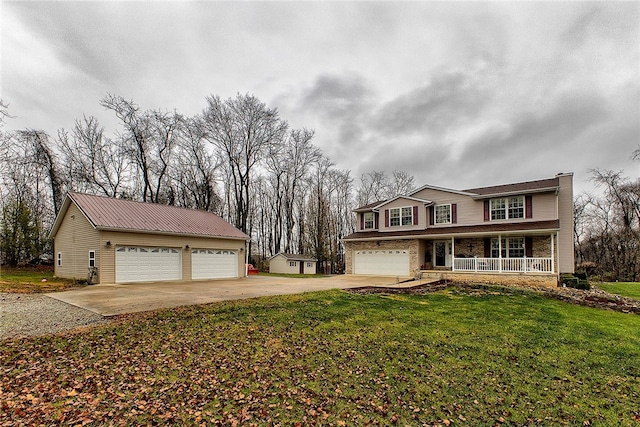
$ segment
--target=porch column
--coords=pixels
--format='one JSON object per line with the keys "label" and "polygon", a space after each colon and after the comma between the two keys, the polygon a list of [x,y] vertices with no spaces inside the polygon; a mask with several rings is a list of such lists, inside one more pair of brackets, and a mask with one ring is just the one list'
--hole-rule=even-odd
{"label": "porch column", "polygon": [[453,236],[451,239],[451,255],[452,271],[455,271],[455,239]]}
{"label": "porch column", "polygon": [[551,263],[552,273],[555,273],[555,261],[554,256],[555,258],[554,241],[554,235],[553,232],[550,236],[551,242],[550,248],[551,256]]}
{"label": "porch column", "polygon": [[498,235],[499,251],[499,261],[498,270],[501,274],[502,270],[502,239],[500,234]]}

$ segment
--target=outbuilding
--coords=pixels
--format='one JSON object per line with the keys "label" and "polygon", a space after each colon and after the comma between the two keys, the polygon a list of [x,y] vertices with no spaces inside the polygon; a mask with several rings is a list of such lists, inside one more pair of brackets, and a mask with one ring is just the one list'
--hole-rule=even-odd
{"label": "outbuilding", "polygon": [[269,259],[269,272],[272,273],[297,274],[316,274],[316,268],[317,260],[309,256],[296,254],[279,253]]}
{"label": "outbuilding", "polygon": [[93,274],[92,283],[104,284],[161,281],[185,281],[244,277],[246,273],[246,260],[248,236],[220,217],[210,212],[80,193],[70,192],[66,197],[54,223],[50,236],[54,241],[54,257],[55,273],[57,277],[85,280]]}

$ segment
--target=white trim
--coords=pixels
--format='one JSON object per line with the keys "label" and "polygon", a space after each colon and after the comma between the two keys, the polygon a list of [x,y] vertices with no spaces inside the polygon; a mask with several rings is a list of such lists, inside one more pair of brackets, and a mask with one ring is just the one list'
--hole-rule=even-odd
{"label": "white trim", "polygon": [[[96,267],[96,251],[94,250],[90,250],[88,253],[88,264],[89,268]],[[91,263],[93,260],[93,265],[91,265]],[[93,253],[93,258],[92,256]]]}
{"label": "white trim", "polygon": [[471,196],[471,197],[478,196],[476,193],[472,193],[459,190],[452,189],[441,187],[430,185],[425,185],[410,193],[408,194],[411,196],[417,193],[426,189],[430,189],[433,190],[446,192],[460,195]]}
{"label": "white trim", "polygon": [[371,208],[372,211],[379,211],[380,208],[399,199],[406,199],[411,201],[415,201],[420,203],[424,203],[425,205],[426,206],[434,204],[434,202],[429,200],[423,199],[407,196],[400,195],[388,200],[383,202],[378,205]]}
{"label": "white trim", "polygon": [[[434,225],[441,225],[452,224],[452,203],[447,203],[449,204],[437,204],[433,206],[434,221]],[[447,222],[438,222],[437,220],[438,218],[437,211],[436,211],[438,207],[442,207],[444,206],[448,206],[449,208],[449,221]]]}
{"label": "white trim", "polygon": [[482,195],[474,195],[471,197],[475,200],[481,200],[506,197],[520,195],[524,195],[538,193],[545,193],[549,192],[558,191],[560,187],[558,185],[553,187],[548,187],[537,189],[526,189],[514,191],[498,193],[490,193]]}

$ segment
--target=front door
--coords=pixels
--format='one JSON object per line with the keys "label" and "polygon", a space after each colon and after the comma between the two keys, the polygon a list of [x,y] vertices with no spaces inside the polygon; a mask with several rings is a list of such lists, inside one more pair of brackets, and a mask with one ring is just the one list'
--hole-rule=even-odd
{"label": "front door", "polygon": [[451,241],[434,241],[434,267],[451,267]]}

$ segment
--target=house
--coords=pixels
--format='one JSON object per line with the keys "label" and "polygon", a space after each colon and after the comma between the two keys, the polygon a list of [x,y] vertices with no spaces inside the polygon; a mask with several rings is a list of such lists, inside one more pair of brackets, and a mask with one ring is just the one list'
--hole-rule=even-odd
{"label": "house", "polygon": [[304,255],[289,254],[283,253],[279,253],[269,259],[269,272],[272,273],[299,274],[316,274],[316,266],[317,260],[311,257]]}
{"label": "house", "polygon": [[559,273],[574,273],[573,173],[563,173],[549,179],[462,190],[456,190],[426,185],[408,194],[369,204],[356,209],[357,231],[343,238],[347,274],[368,275],[413,276],[420,272],[454,280],[479,281],[497,283],[527,282],[556,287]]}
{"label": "house", "polygon": [[92,282],[106,284],[157,281],[188,281],[193,280],[244,277],[248,236],[213,213],[163,205],[71,192],[66,197],[54,223],[50,236],[54,241],[54,255],[55,275],[64,278],[87,279],[90,270],[96,274]]}

